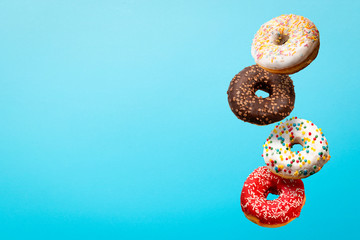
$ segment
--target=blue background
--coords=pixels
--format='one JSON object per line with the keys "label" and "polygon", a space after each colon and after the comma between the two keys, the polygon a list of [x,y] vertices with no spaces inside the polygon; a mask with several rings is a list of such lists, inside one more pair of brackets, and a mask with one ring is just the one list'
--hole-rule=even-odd
{"label": "blue background", "polygon": [[[332,238],[357,236],[359,209],[358,165],[359,108],[358,81],[360,29],[359,12],[360,4],[356,1],[216,1],[128,1],[92,0],[36,1],[1,0],[0,5],[0,112],[0,239],[221,239]],[[295,108],[291,115],[310,120],[323,129],[328,141],[332,159],[319,173],[304,180],[307,200],[299,218],[283,228],[273,229],[259,227],[246,219],[241,210],[239,200],[244,180],[256,168],[265,164],[261,156],[263,143],[275,125],[257,126],[242,122],[235,117],[228,106],[226,91],[233,76],[245,67],[254,64],[250,49],[253,36],[262,24],[274,17],[290,13],[302,15],[312,20],[318,27],[321,37],[321,47],[317,59],[304,70],[291,76],[294,82],[296,94]]]}

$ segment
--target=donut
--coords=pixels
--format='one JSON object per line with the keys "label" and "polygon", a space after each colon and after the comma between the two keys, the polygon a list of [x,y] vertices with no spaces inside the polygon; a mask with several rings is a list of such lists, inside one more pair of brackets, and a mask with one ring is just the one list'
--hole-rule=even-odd
{"label": "donut", "polygon": [[[263,166],[258,168],[251,173],[245,182],[241,194],[241,207],[246,217],[251,221],[261,226],[274,228],[284,226],[299,216],[302,208],[305,203],[305,194],[303,182],[299,179],[285,179],[278,176],[269,171],[268,168]],[[267,200],[268,193],[279,195],[278,199],[271,200]]]}
{"label": "donut", "polygon": [[[234,77],[231,81],[227,92],[229,105],[236,117],[246,122],[258,125],[267,125],[281,120],[285,118],[290,114],[294,107],[295,97],[294,85],[291,79],[288,75],[279,74],[275,74],[268,72],[256,65],[253,65],[245,68],[236,75]],[[259,97],[255,94],[258,89],[266,92],[270,95],[265,98]]]}
{"label": "donut", "polygon": [[[277,124],[274,129],[270,134],[264,145],[263,155],[262,155],[268,168],[274,173],[284,178],[299,179],[308,177],[319,171],[330,158],[328,146],[328,143],[321,129],[317,128],[315,124],[310,121],[293,117],[286,121]],[[291,148],[294,144],[299,144],[303,147],[302,151],[292,151]]]}
{"label": "donut", "polygon": [[315,25],[308,19],[304,17],[292,14],[287,15],[282,15],[271,20],[262,25],[254,37],[251,49],[251,53],[257,64],[266,70],[274,73],[291,74],[298,72],[310,64],[316,57],[318,53],[320,44],[319,36],[319,32]]}

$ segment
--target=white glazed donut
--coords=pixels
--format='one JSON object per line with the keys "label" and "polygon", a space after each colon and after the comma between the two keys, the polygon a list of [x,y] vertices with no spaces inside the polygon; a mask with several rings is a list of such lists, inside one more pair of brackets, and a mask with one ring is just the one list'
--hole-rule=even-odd
{"label": "white glazed donut", "polygon": [[304,17],[292,14],[287,15],[282,15],[271,20],[262,25],[254,37],[251,50],[252,55],[258,65],[271,72],[289,74],[299,71],[304,68],[316,58],[320,44],[319,37],[319,32],[314,24],[308,19]]}
{"label": "white glazed donut", "polygon": [[[319,171],[330,158],[327,141],[324,135],[320,129],[310,121],[293,117],[286,121],[277,124],[264,145],[263,157],[267,166],[273,173],[286,178],[298,179],[305,178]],[[300,144],[304,147],[302,151],[292,152],[291,147],[295,144]]]}

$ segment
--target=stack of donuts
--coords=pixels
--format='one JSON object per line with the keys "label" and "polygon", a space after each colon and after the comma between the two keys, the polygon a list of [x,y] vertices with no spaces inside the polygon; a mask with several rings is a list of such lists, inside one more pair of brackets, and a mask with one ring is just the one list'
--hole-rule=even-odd
{"label": "stack of donuts", "polygon": [[[305,196],[304,185],[301,179],[306,178],[320,171],[330,158],[327,141],[321,129],[310,121],[294,117],[279,122],[288,117],[294,108],[295,96],[293,81],[289,76],[307,67],[317,56],[320,44],[319,32],[314,24],[307,18],[292,14],[275,17],[261,26],[253,40],[251,53],[257,64],[245,68],[232,79],[227,93],[230,108],[237,118],[249,123],[259,125],[266,125],[278,122],[273,130],[265,142],[262,156],[265,162],[264,166],[255,169],[249,176],[245,182],[241,194],[241,207],[246,217],[251,221],[263,227],[278,227],[283,226],[298,217],[305,202]],[[255,94],[259,90],[266,92],[270,95],[264,98]],[[302,147],[302,151],[293,151],[292,146],[299,143]],[[267,200],[269,193],[279,195],[277,199]]]}

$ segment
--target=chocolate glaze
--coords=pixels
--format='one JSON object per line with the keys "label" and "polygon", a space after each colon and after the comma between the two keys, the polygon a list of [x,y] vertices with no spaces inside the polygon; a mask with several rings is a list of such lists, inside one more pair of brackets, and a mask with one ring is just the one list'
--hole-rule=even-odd
{"label": "chocolate glaze", "polygon": [[[288,116],[294,108],[295,98],[295,94],[293,82],[288,75],[270,73],[256,65],[252,65],[243,69],[233,78],[227,91],[229,104],[231,109],[236,116],[243,121],[259,125],[267,125],[281,120]],[[258,90],[266,91],[269,95],[269,96],[265,98],[259,97],[254,93]]]}

